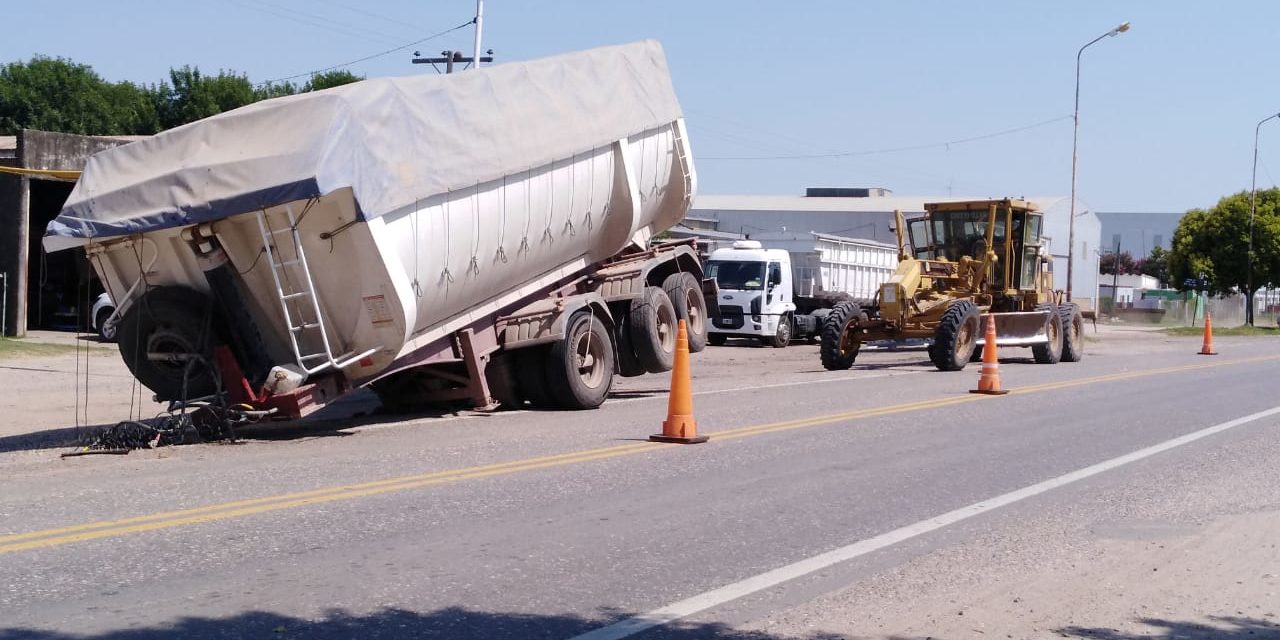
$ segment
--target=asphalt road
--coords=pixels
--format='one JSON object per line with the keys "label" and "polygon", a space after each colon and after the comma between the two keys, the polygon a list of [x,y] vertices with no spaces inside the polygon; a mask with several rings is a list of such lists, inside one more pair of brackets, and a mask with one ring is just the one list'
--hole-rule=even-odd
{"label": "asphalt road", "polygon": [[[978,372],[934,373],[919,352],[866,353],[851,372],[821,372],[811,346],[788,349],[714,348],[694,360],[697,418],[710,443],[692,446],[648,444],[665,414],[664,378],[629,379],[603,409],[590,412],[518,412],[395,420],[366,417],[299,429],[262,430],[240,445],[199,445],[110,457],[57,460],[55,450],[35,448],[0,455],[0,638],[319,637],[566,638],[594,631],[606,638],[649,627],[634,638],[811,637],[828,627],[838,636],[879,636],[864,588],[902,569],[964,547],[981,550],[925,570],[940,585],[981,574],[988,541],[1038,518],[1117,522],[1155,502],[1201,505],[1194,517],[1216,516],[1224,501],[1192,500],[1196,495],[1250,495],[1232,513],[1280,511],[1280,473],[1250,473],[1280,460],[1280,414],[1254,415],[1275,408],[1280,345],[1267,339],[1218,339],[1218,357],[1195,356],[1196,341],[1109,333],[1081,363],[1040,366],[1013,358],[1001,366],[1007,397],[971,395]],[[1067,528],[1013,545],[1071,544]],[[1199,438],[1130,460],[1123,457],[1189,434]],[[932,623],[916,618],[909,630],[927,636]],[[1114,465],[1078,478],[1069,475],[1101,463]],[[1222,488],[1246,476],[1248,491]],[[916,596],[907,589],[890,599],[901,604]]]}

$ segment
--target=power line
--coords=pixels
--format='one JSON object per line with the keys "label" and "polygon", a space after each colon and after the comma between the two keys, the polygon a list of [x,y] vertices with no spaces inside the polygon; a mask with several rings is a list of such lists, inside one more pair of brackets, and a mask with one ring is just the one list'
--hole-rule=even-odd
{"label": "power line", "polygon": [[353,25],[343,23],[314,14],[305,13],[292,8],[259,0],[226,0],[226,2],[242,8],[261,12],[278,17],[349,36],[373,40],[390,41],[395,42],[398,37]]}
{"label": "power line", "polygon": [[357,59],[320,69],[265,81],[257,85],[262,86],[304,77],[307,77],[349,66],[394,53],[464,28],[474,23],[474,18],[459,25],[402,45]]}
{"label": "power line", "polygon": [[953,140],[926,144],[869,150],[832,153],[762,156],[701,156],[697,160],[731,160],[740,161],[763,160],[788,160],[834,158],[864,156],[938,148],[948,148],[952,146],[999,137],[1045,126],[1065,120],[1071,120],[1072,116],[1066,115],[1027,125],[986,134]]}
{"label": "power line", "polygon": [[390,17],[386,15],[373,12],[363,8],[351,6],[344,3],[333,0],[321,0],[325,3],[345,10],[354,13],[381,20],[388,23],[394,24],[403,29],[417,30],[415,26],[405,22],[403,19]]}

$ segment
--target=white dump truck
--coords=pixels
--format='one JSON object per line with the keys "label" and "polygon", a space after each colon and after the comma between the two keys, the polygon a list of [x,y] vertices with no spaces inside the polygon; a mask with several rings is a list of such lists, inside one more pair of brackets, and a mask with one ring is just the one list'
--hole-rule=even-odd
{"label": "white dump truck", "polygon": [[714,345],[724,344],[729,338],[750,338],[778,348],[785,347],[794,339],[818,339],[826,315],[839,302],[870,303],[883,283],[892,276],[898,262],[897,249],[887,244],[820,233],[808,233],[801,235],[756,236],[759,239],[735,241],[730,248],[717,249],[709,255],[706,268],[708,276],[715,279],[719,290],[718,311],[712,318],[707,339]]}
{"label": "white dump truck", "polygon": [[652,237],[682,220],[697,186],[684,124],[660,44],[644,42],[446,75],[378,79],[253,104],[94,155],[44,240],[47,251],[82,247],[117,305],[114,316],[121,353],[135,376],[164,400],[186,400],[215,393],[284,418],[303,415],[355,387],[370,385],[389,407],[459,401],[482,407],[531,404],[536,407],[593,408],[603,403],[614,378],[670,369],[678,318],[689,321],[691,350],[702,347],[714,291],[691,244],[650,245]]}

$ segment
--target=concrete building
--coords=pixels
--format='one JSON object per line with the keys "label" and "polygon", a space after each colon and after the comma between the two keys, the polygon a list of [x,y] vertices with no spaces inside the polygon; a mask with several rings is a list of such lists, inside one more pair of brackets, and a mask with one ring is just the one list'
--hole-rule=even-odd
{"label": "concrete building", "polygon": [[1122,252],[1129,252],[1136,260],[1148,256],[1152,248],[1159,246],[1166,250],[1170,249],[1174,231],[1184,213],[1178,212],[1099,212],[1097,215],[1101,223],[1101,241],[1106,252],[1114,251],[1118,240]]}
{"label": "concrete building", "polygon": [[4,333],[9,336],[22,335],[29,328],[75,325],[86,326],[86,298],[90,305],[101,289],[81,250],[45,255],[40,242],[47,225],[59,212],[74,186],[74,180],[59,179],[46,175],[5,172],[2,167],[32,170],[80,170],[92,153],[132,141],[137,137],[95,137],[24,129],[18,136],[0,136],[0,270],[8,286],[5,301]]}
{"label": "concrete building", "polygon": [[[924,213],[924,203],[986,199],[984,197],[899,196],[884,188],[837,189],[808,189],[804,196],[698,195],[689,214],[700,228],[740,235],[813,232],[892,243],[897,243],[893,226],[895,209],[910,217]],[[1077,202],[1075,266],[1074,270],[1073,297],[1083,305],[1096,309],[1101,228],[1098,217],[1082,203]],[[1053,268],[1055,288],[1066,289],[1069,204],[1070,198],[1065,196],[1027,197],[1045,213],[1045,236],[1054,259]]]}

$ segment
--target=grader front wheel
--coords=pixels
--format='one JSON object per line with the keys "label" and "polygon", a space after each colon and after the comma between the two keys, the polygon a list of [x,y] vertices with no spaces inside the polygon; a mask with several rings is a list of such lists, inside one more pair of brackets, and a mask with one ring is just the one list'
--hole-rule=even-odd
{"label": "grader front wheel", "polygon": [[836,305],[827,316],[821,331],[820,359],[826,370],[847,370],[852,366],[860,350],[861,338],[857,328],[866,322],[867,316],[855,302],[843,302]]}
{"label": "grader front wheel", "polygon": [[959,300],[951,305],[942,316],[935,334],[933,345],[929,349],[930,360],[940,371],[960,371],[967,365],[974,351],[980,327],[980,315],[976,306],[970,300]]}

